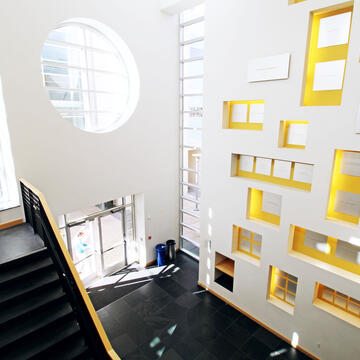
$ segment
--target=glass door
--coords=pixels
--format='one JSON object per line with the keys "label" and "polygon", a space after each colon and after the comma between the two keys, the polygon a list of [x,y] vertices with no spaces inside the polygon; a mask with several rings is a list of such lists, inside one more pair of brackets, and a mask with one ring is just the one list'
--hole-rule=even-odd
{"label": "glass door", "polygon": [[126,243],[125,238],[126,237],[124,223],[124,208],[112,211],[108,214],[99,217],[100,241],[101,263],[101,270],[103,276],[122,268],[127,265]]}
{"label": "glass door", "polygon": [[69,250],[77,270],[82,281],[87,282],[96,278],[97,271],[96,256],[96,249],[95,245],[97,242],[97,238],[98,227],[96,221],[84,220],[67,225],[67,234]]}

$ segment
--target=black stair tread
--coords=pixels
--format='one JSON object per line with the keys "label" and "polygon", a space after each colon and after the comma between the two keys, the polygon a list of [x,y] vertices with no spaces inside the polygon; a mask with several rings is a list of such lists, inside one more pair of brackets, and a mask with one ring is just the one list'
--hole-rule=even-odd
{"label": "black stair tread", "polygon": [[23,264],[30,263],[45,257],[48,257],[49,255],[47,248],[45,246],[37,250],[35,250],[26,254],[23,254],[17,257],[11,259],[4,262],[0,263],[0,272],[1,272],[7,269],[16,268]]}
{"label": "black stair tread", "polygon": [[79,355],[72,359],[75,360],[94,360],[94,359],[91,354],[90,351],[91,350],[86,350],[88,351],[85,351]]}
{"label": "black stair tread", "polygon": [[20,321],[18,321],[13,324],[5,326],[4,329],[0,328],[0,348],[8,345],[51,324],[56,324],[59,319],[62,319],[71,315],[75,316],[71,307],[66,298],[66,296],[59,301],[55,301],[48,306],[42,307],[39,311],[28,314]]}
{"label": "black stair tread", "polygon": [[[25,338],[21,341],[16,343],[16,347],[11,348],[11,350],[2,353],[4,359],[11,360],[20,360],[29,359],[34,357],[66,339],[79,333],[80,329],[78,323],[74,320],[63,323],[57,327],[53,327],[50,332],[47,328],[43,333],[37,333],[32,335]],[[58,351],[62,351],[61,343],[58,350]]]}
{"label": "black stair tread", "polygon": [[13,280],[17,280],[19,278],[24,276],[28,276],[32,273],[41,269],[51,266],[53,267],[53,263],[50,257],[44,257],[46,258],[41,258],[31,263],[27,263],[23,264],[16,268],[11,268],[7,270],[1,271],[0,276],[0,286],[8,282]]}
{"label": "black stair tread", "polygon": [[30,298],[24,297],[23,301],[12,304],[6,307],[0,307],[0,325],[8,321],[16,318],[29,312],[34,310],[39,307],[48,303],[65,295],[60,284],[54,283],[55,285],[49,287],[42,291],[39,291]]}
{"label": "black stair tread", "polygon": [[44,286],[56,281],[60,281],[59,277],[54,267],[54,270],[38,272],[31,277],[24,279],[21,283],[15,282],[10,284],[3,289],[0,289],[0,306],[4,305],[3,303],[7,301],[23,295],[29,296],[28,292],[35,291]]}
{"label": "black stair tread", "polygon": [[82,355],[87,353],[89,349],[88,348],[85,342],[85,340],[81,333],[76,334],[78,335],[68,338],[63,341],[54,345],[53,347],[31,358],[31,360],[49,359],[54,360],[71,360],[76,358]]}

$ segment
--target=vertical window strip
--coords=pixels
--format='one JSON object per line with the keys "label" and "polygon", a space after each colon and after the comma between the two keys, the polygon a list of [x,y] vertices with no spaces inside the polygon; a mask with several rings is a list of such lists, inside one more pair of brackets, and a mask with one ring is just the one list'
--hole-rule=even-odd
{"label": "vertical window strip", "polygon": [[[199,119],[202,120],[203,107],[202,102],[202,87],[203,71],[196,69],[197,66],[202,67],[203,63],[202,48],[199,42],[203,41],[204,35],[201,31],[204,25],[204,5],[202,4],[181,13],[179,21],[180,59],[179,58],[180,69],[180,184],[184,182],[190,184],[198,185],[200,175],[199,171],[201,158],[201,144],[196,140],[196,136],[201,136],[201,129],[198,125]],[[194,187],[181,185],[180,190],[180,246],[182,250],[197,258],[199,255],[199,246],[200,234],[197,234],[197,239],[191,239],[191,244],[187,239],[182,236],[184,227],[182,224],[200,228],[200,220],[194,217],[194,223],[188,225],[184,219],[185,212],[200,212],[200,189]],[[196,72],[196,76],[184,76],[184,66],[190,66],[195,67],[191,70]],[[196,89],[196,97],[190,96],[184,96],[184,82],[187,82],[186,87],[190,89],[186,93],[190,93],[192,88]],[[189,202],[184,202],[184,198],[194,197],[194,193],[197,201],[196,206]],[[182,173],[183,168],[194,170],[194,171]],[[184,33],[186,33],[186,42],[184,42]],[[186,173],[187,179],[182,178]],[[189,206],[195,207],[188,210]],[[187,121],[186,126],[183,124]]]}

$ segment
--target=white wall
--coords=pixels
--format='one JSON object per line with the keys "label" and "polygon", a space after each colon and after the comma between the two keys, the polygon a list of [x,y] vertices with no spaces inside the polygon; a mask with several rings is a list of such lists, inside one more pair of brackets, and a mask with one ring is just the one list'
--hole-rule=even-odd
{"label": "white wall", "polygon": [[[147,242],[147,262],[154,258],[153,248],[156,243],[178,237],[178,42],[178,25],[177,18],[160,13],[160,1],[128,0],[75,0],[36,0],[2,0],[0,15],[0,73],[2,80],[17,177],[24,177],[44,193],[55,216],[129,194],[144,193],[145,215],[147,219],[145,223],[145,236],[152,235],[152,240]],[[40,61],[41,48],[48,33],[64,20],[78,17],[94,19],[107,25],[120,35],[132,51],[140,73],[140,98],[136,111],[128,122],[113,132],[105,134],[91,134],[79,130],[63,119],[51,105],[42,84]],[[0,213],[0,223],[22,215],[20,211]]]}
{"label": "white wall", "polygon": [[[359,135],[355,134],[355,117],[360,98],[360,66],[358,62],[360,43],[360,24],[359,1],[355,1],[342,104],[336,107],[300,107],[310,11],[342,2],[331,0],[309,0],[289,7],[286,0],[252,0],[246,1],[230,0],[224,1],[206,0],[206,42],[205,46],[204,115],[201,179],[202,198],[200,283],[206,284],[208,274],[210,278],[209,287],[273,329],[290,339],[295,330],[299,335],[299,345],[322,359],[330,360],[359,358],[359,329],[317,308],[312,305],[315,282],[318,281],[360,300],[360,288],[359,284],[325,271],[287,255],[288,240],[290,223],[346,240],[352,235],[360,236],[358,228],[334,223],[325,219],[333,158],[335,149],[360,150]],[[257,155],[280,159],[307,162],[315,164],[312,192],[308,192],[251,180],[230,177],[231,153]],[[214,251],[231,256],[232,224],[263,234],[263,242],[260,268],[236,257],[234,289],[233,294],[213,282]],[[224,100],[250,100],[265,99],[265,121],[263,131],[229,130],[222,129],[222,104]],[[277,230],[246,219],[247,192],[249,187],[270,191],[282,195],[281,225]],[[268,274],[270,264],[299,277],[295,311],[293,316],[266,301]],[[280,54],[291,52],[290,78],[286,80],[247,84],[247,61],[253,58]],[[309,122],[308,135],[308,144],[305,150],[277,148],[280,120],[304,120]],[[206,249],[208,238],[212,241],[211,254]],[[211,269],[207,269],[207,257],[211,258]],[[212,220],[207,216],[210,207],[213,213]],[[208,224],[212,226],[212,236],[208,235]]]}

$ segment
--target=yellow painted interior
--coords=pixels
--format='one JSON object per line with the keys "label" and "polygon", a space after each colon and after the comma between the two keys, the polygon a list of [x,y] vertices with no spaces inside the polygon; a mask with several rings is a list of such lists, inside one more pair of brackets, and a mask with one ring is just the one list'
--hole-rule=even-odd
{"label": "yellow painted interior", "polygon": [[305,145],[301,145],[289,144],[287,142],[288,137],[289,127],[294,124],[308,124],[308,122],[306,121],[284,121],[283,124],[284,128],[283,135],[284,137],[282,142],[282,146],[287,148],[300,149],[304,149],[306,148]]}
{"label": "yellow painted interior", "polygon": [[[234,129],[253,130],[262,130],[263,128],[263,123],[251,123],[249,122],[250,112],[250,105],[253,104],[263,104],[266,102],[263,100],[250,100],[248,101],[231,101],[227,102],[229,118],[229,123],[228,121],[229,127],[230,129]],[[245,123],[232,122],[232,109],[234,104],[247,104],[247,119],[246,123],[244,122]]]}
{"label": "yellow painted interior", "polygon": [[345,150],[336,150],[334,159],[332,179],[329,197],[327,217],[330,219],[335,219],[347,222],[354,224],[359,224],[359,217],[341,213],[335,211],[335,203],[336,191],[344,191],[353,193],[360,194],[360,177],[350,175],[340,174],[341,167],[342,155]]}
{"label": "yellow painted interior", "polygon": [[250,219],[259,220],[261,220],[272,224],[278,226],[280,225],[280,216],[265,212],[262,209],[263,192],[262,190],[254,189],[249,189],[249,197],[250,195],[249,204],[249,210],[248,214]]}
{"label": "yellow painted interior", "polygon": [[294,235],[292,247],[292,250],[303,254],[315,259],[353,273],[359,275],[360,275],[360,265],[336,257],[336,250],[338,239],[328,236],[327,239],[327,244],[329,249],[329,253],[324,253],[318,250],[305,246],[305,234],[306,230],[300,227],[295,226],[294,231]]}
{"label": "yellow painted interior", "polygon": [[[253,251],[254,244],[258,245],[261,247],[262,244],[254,240],[254,232],[251,232],[251,238],[245,238],[247,237],[241,235],[241,227],[234,225],[233,228],[233,237],[234,235],[237,243],[236,251],[238,251],[250,256],[260,261],[260,257],[254,254]],[[250,244],[250,252],[248,252],[241,248],[241,242],[249,242]]]}
{"label": "yellow painted interior", "polygon": [[292,162],[290,179],[285,179],[276,177],[272,175],[274,168],[274,161],[278,159],[272,159],[271,172],[271,176],[260,174],[255,173],[256,165],[256,157],[254,157],[254,164],[253,171],[251,172],[240,170],[240,156],[242,155],[237,154],[237,163],[236,176],[248,178],[256,180],[268,182],[283,186],[286,186],[300,189],[302,190],[311,191],[311,184],[297,181],[293,180],[293,176],[294,172],[295,162]]}
{"label": "yellow painted interior", "polygon": [[[325,285],[318,283],[316,287],[316,298],[329,304],[353,316],[360,318],[360,312],[355,312],[351,311],[351,308],[349,308],[349,304],[354,304],[358,309],[360,305],[360,304],[359,300],[354,299],[349,296],[339,292],[335,290],[325,286]],[[342,307],[338,305],[335,301],[336,297],[341,298],[344,302],[346,307]],[[332,300],[329,300],[323,296],[324,290],[326,290],[327,294],[332,293]]]}
{"label": "yellow painted interior", "polygon": [[[270,295],[280,300],[293,307],[295,306],[292,303],[287,301],[287,293],[292,294],[295,298],[296,294],[297,293],[294,293],[288,289],[288,285],[290,281],[291,282],[297,285],[297,281],[295,281],[290,278],[288,273],[282,271],[275,267],[271,266],[271,278],[270,291]],[[275,279],[275,275],[279,276],[285,280],[285,287],[282,287],[277,284],[276,283]],[[278,288],[284,291],[284,297],[282,298],[278,296],[275,291],[277,287]]]}
{"label": "yellow painted interior", "polygon": [[332,106],[341,105],[342,97],[342,90],[313,91],[315,68],[316,63],[330,61],[347,59],[348,51],[348,44],[339,45],[321,48],[317,46],[318,42],[320,23],[320,19],[351,11],[354,10],[352,6],[346,6],[346,7],[334,10],[327,11],[325,12],[320,10],[316,11],[311,14],[311,32],[309,35],[309,46],[307,60],[307,66],[304,93],[303,106]]}
{"label": "yellow painted interior", "polygon": [[307,0],[289,0],[288,3],[289,5],[296,4]]}

